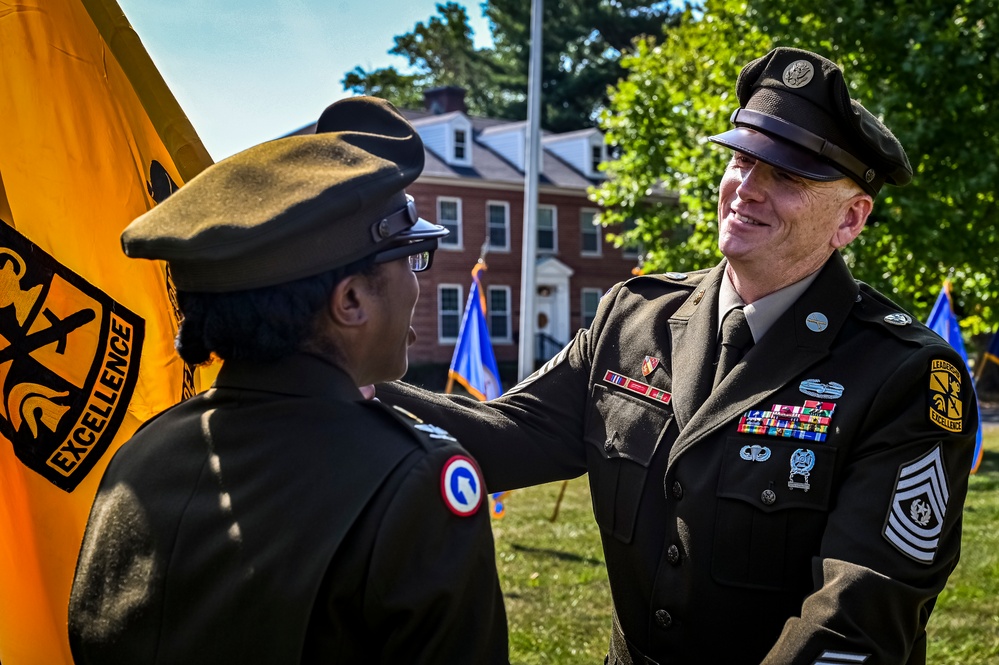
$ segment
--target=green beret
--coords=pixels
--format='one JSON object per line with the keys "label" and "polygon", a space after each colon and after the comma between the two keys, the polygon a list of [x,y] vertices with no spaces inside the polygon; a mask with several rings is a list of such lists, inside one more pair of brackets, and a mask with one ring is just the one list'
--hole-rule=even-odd
{"label": "green beret", "polygon": [[123,250],[128,257],[167,260],[177,289],[195,292],[226,292],[276,285],[348,265],[390,247],[447,234],[448,230],[420,219],[403,189],[419,176],[424,166],[424,146],[418,134],[390,103],[368,96],[337,101],[324,112],[323,133],[283,138],[255,146],[209,167],[157,206],[132,222],[121,235]]}
{"label": "green beret", "polygon": [[740,105],[731,118],[736,128],[708,139],[752,156],[765,162],[810,179],[827,181],[850,177],[871,195],[876,195],[885,182],[896,185],[906,185],[912,178],[912,169],[900,143],[885,125],[850,96],[842,71],[830,60],[811,52],[792,48],[780,47],[746,65],[741,71],[736,86]]}

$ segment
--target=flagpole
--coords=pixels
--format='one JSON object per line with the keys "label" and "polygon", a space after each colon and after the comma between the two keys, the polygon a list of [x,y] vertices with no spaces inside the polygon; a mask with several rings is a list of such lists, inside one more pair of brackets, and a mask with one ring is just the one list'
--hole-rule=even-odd
{"label": "flagpole", "polygon": [[543,0],[532,0],[532,11],[528,89],[528,128],[526,136],[525,192],[524,205],[519,337],[518,380],[522,380],[533,372],[535,359],[535,327],[536,239],[538,196],[538,176],[540,168],[540,139],[542,28]]}

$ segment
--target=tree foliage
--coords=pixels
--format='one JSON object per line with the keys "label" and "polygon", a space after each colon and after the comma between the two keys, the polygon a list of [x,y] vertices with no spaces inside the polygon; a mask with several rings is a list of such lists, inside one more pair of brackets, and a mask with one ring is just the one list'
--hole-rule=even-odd
{"label": "tree foliage", "polygon": [[[453,2],[436,6],[439,14],[416,26],[412,32],[396,37],[391,53],[405,57],[413,74],[404,74],[394,67],[366,71],[358,66],[344,77],[343,86],[353,92],[383,96],[399,106],[413,108],[421,106],[424,89],[453,84],[467,89],[466,103],[471,114],[518,120],[526,117],[531,3],[525,0],[486,0],[481,6],[491,25],[492,48],[475,49],[465,8]],[[607,103],[607,89],[623,75],[619,58],[637,36],[659,33],[675,14],[669,2],[642,0],[544,0],[542,72],[542,127],[560,132],[594,125],[598,111]]]}
{"label": "tree foliage", "polygon": [[[649,270],[701,268],[716,262],[717,188],[727,155],[703,138],[724,130],[735,106],[734,87],[740,66],[780,44],[818,51],[843,65],[854,96],[889,125],[905,147],[916,173],[912,184],[904,188],[884,187],[864,233],[845,251],[855,273],[925,320],[944,278],[950,277],[964,324],[974,332],[992,328],[996,319],[999,276],[996,191],[999,186],[999,116],[995,102],[999,89],[999,15],[997,0],[861,0],[831,4],[810,0],[710,0],[698,11],[687,10],[679,26],[658,40],[639,40],[635,55],[623,60],[628,77],[612,91],[610,108],[601,121],[621,157],[608,165],[609,180],[593,196],[609,208],[604,220],[613,223],[630,217],[640,220],[636,232],[648,250],[646,265]],[[660,184],[680,195],[678,208],[647,203],[645,195]]]}

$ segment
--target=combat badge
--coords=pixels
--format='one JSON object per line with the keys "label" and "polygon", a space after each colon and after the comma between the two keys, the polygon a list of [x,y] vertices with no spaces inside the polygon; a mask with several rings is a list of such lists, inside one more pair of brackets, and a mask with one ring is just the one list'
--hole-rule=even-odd
{"label": "combat badge", "polygon": [[481,504],[483,496],[483,488],[478,469],[470,458],[459,455],[450,458],[443,467],[441,478],[441,488],[444,501],[448,508],[455,514],[462,517],[474,514]]}
{"label": "combat badge", "polygon": [[903,554],[921,563],[932,564],[937,548],[949,497],[947,478],[941,453],[941,446],[937,445],[933,450],[917,460],[900,467],[883,532],[884,537]]}
{"label": "combat badge", "polygon": [[930,383],[929,387],[930,393],[929,418],[935,424],[947,431],[958,433],[962,431],[963,425],[963,404],[961,398],[962,377],[957,368],[949,362],[935,358],[931,363]]}
{"label": "combat badge", "polygon": [[804,394],[819,398],[832,399],[836,399],[842,396],[844,388],[841,384],[835,382],[823,383],[817,379],[808,379],[803,381],[799,385],[799,390]]}
{"label": "combat badge", "polygon": [[143,319],[61,264],[7,224],[0,224],[0,433],[10,442],[19,461],[67,493],[73,491],[99,460],[115,436],[125,414],[137,380],[144,329]]}

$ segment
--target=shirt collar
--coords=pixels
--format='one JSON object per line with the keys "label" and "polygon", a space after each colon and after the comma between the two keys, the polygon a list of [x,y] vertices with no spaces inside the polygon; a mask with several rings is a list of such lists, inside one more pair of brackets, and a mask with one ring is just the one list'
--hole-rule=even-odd
{"label": "shirt collar", "polygon": [[728,270],[725,270],[721,283],[718,304],[718,333],[725,315],[732,309],[742,306],[754,338],[754,343],[758,342],[776,321],[804,292],[818,276],[819,269],[800,280],[747,305],[739,295],[731,281]]}

